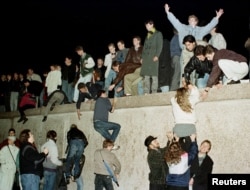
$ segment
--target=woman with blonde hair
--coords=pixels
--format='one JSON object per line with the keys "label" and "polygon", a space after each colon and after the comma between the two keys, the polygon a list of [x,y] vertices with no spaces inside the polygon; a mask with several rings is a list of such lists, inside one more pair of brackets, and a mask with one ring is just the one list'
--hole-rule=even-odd
{"label": "woman with blonde hair", "polygon": [[173,131],[175,135],[181,138],[180,143],[184,142],[183,143],[182,145],[186,145],[182,147],[186,152],[189,148],[190,144],[190,140],[189,136],[192,134],[196,133],[196,126],[195,128],[196,120],[195,106],[200,100],[200,95],[199,91],[197,87],[191,84],[186,84],[186,82],[183,83],[185,83],[184,87],[177,89],[176,94],[175,96],[171,98],[172,109],[175,122],[175,127],[174,125]]}

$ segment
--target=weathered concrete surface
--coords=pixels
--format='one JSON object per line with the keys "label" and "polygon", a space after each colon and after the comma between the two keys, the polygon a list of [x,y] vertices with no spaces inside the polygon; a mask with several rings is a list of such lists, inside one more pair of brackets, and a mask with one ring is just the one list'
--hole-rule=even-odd
{"label": "weathered concrete surface", "polygon": [[[249,149],[250,147],[248,137],[250,130],[249,126],[250,120],[249,114],[250,104],[250,83],[227,86],[220,89],[211,89],[207,99],[197,104],[196,108],[198,121],[196,126],[197,132],[198,143],[205,139],[211,140],[213,145],[210,154],[214,162],[214,173],[250,173]],[[174,124],[170,102],[170,98],[175,95],[173,91],[165,94],[159,94],[131,97],[124,97],[118,99],[116,111],[110,115],[110,121],[116,122],[120,123],[122,127],[116,143],[121,145],[121,149],[115,152],[122,165],[122,169],[119,181],[121,187],[114,189],[125,190],[143,190],[148,189],[148,173],[149,171],[146,159],[147,151],[143,143],[146,136],[150,135],[157,136],[162,147],[166,142],[165,134],[169,130],[171,130]],[[58,134],[58,143],[60,157],[65,157],[64,152],[67,144],[66,139],[66,134],[71,124],[75,123],[79,128],[85,132],[89,141],[89,146],[85,149],[86,161],[82,174],[84,179],[84,189],[90,190],[94,189],[93,156],[94,152],[97,148],[101,148],[103,139],[94,129],[92,122],[94,102],[82,103],[82,115],[81,120],[77,119],[75,105],[71,104],[58,106],[50,113],[46,122],[42,123],[42,117],[43,109],[33,109],[26,112],[29,119],[25,125],[16,122],[19,117],[18,112],[0,114],[0,140],[6,138],[9,127],[14,127],[19,135],[21,130],[27,128],[31,129],[35,136],[37,146],[40,147],[45,141],[46,132],[50,129],[54,129]],[[71,183],[68,189],[76,189],[75,183]]]}

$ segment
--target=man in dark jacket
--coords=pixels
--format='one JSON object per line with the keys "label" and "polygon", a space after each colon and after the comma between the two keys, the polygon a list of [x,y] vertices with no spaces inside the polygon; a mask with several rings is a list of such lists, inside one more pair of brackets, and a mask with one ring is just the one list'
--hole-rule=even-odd
{"label": "man in dark jacket", "polygon": [[204,49],[205,47],[201,45],[197,45],[194,50],[194,55],[187,64],[184,69],[184,77],[186,82],[187,82],[191,81],[190,76],[194,70],[198,76],[196,82],[196,86],[199,88],[205,88],[210,74],[212,69],[212,62],[206,59],[206,58],[203,54]]}
{"label": "man in dark jacket", "polygon": [[80,119],[81,114],[80,111],[81,103],[85,101],[86,99],[91,100],[91,99],[95,100],[97,99],[97,95],[99,91],[102,88],[100,84],[89,82],[85,83],[87,84],[80,82],[77,87],[79,91],[79,94],[78,99],[76,103],[77,113],[79,121]]}
{"label": "man in dark jacket", "polygon": [[173,138],[173,133],[168,131],[167,135],[168,139],[167,145],[165,147],[161,148],[159,143],[157,139],[157,137],[149,136],[145,139],[144,144],[147,147],[148,153],[147,159],[150,171],[149,175],[149,179],[150,183],[149,186],[149,190],[166,190],[166,178],[168,171],[168,167],[165,161],[164,157],[169,144],[170,144],[170,140],[171,142]]}
{"label": "man in dark jacket", "polygon": [[[65,172],[67,182],[68,184],[71,177],[72,175],[73,179],[74,180],[75,180],[80,177],[82,168],[81,169],[80,161],[85,149],[88,144],[87,138],[83,132],[84,131],[79,130],[75,124],[72,124],[69,131],[68,130],[67,136],[68,146],[66,151],[67,153]],[[72,168],[74,168],[74,169],[71,173]]]}

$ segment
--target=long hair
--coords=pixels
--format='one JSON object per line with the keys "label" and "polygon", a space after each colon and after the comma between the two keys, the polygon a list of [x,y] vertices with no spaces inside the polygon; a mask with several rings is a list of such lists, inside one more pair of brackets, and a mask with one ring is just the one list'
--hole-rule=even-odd
{"label": "long hair", "polygon": [[177,102],[182,110],[186,112],[190,112],[191,114],[192,110],[192,107],[190,102],[188,98],[189,97],[189,93],[187,88],[182,87],[178,89],[177,89],[175,97]]}
{"label": "long hair", "polygon": [[181,160],[181,155],[186,152],[184,151],[183,151],[179,142],[172,142],[169,146],[167,152],[166,150],[165,159],[167,163],[167,164],[171,165],[172,164],[178,164]]}

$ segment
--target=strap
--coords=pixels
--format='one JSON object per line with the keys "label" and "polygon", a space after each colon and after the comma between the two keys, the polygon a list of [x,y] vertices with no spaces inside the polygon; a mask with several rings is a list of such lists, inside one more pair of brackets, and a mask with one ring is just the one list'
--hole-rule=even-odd
{"label": "strap", "polygon": [[11,151],[9,147],[9,145],[7,145],[8,148],[12,158],[16,166],[16,162]]}

